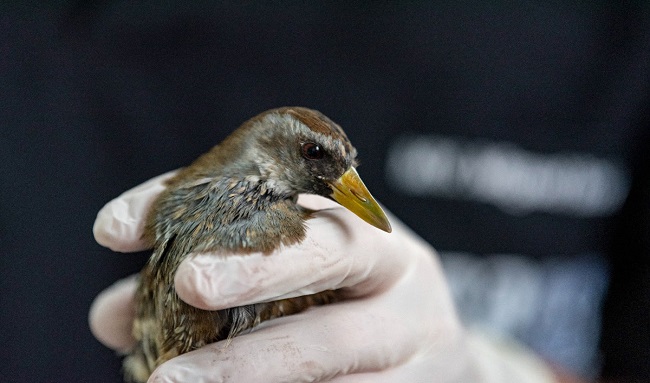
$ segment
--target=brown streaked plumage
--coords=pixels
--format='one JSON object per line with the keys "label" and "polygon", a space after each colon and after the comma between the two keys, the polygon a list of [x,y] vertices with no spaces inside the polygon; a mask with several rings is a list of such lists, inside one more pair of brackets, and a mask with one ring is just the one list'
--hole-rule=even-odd
{"label": "brown streaked plumage", "polygon": [[247,121],[222,142],[171,179],[166,190],[156,199],[147,220],[144,238],[155,248],[141,275],[140,284],[136,294],[136,315],[132,331],[138,343],[124,360],[126,380],[144,383],[156,367],[171,358],[213,342],[233,337],[265,320],[300,312],[311,306],[337,300],[337,291],[328,291],[306,296],[215,311],[205,311],[186,304],[177,295],[174,289],[174,275],[180,263],[191,253],[217,251],[226,254],[268,253],[282,245],[296,244],[305,238],[305,221],[311,213],[296,204],[297,193],[310,193],[332,198],[368,222],[386,231],[390,231],[390,226],[383,212],[355,173],[356,151],[340,127],[320,112],[302,107],[286,107],[267,111]]}

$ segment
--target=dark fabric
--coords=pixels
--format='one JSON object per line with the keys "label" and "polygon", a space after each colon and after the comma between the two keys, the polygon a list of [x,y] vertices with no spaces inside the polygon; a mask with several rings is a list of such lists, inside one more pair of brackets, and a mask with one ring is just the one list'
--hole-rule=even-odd
{"label": "dark fabric", "polygon": [[[650,379],[650,315],[648,137],[650,14],[643,2],[621,5],[616,2],[502,2],[353,4],[349,2],[258,4],[225,4],[170,2],[158,6],[137,2],[58,2],[50,6],[0,5],[0,288],[0,381],[120,381],[118,357],[94,340],[87,327],[87,311],[94,296],[115,280],[139,270],[147,254],[114,254],[94,243],[91,230],[95,214],[103,204],[123,191],[159,173],[185,165],[249,117],[264,110],[285,104],[315,107],[343,126],[360,153],[360,173],[373,194],[432,244],[441,249],[484,253],[509,252],[541,256],[597,252],[609,254],[613,272],[603,331],[604,375]],[[428,198],[404,194],[389,184],[385,175],[387,150],[403,132],[505,141],[535,153],[581,152],[621,160],[633,176],[630,197],[619,215],[584,218],[543,212],[516,216],[487,205],[449,198]]]}

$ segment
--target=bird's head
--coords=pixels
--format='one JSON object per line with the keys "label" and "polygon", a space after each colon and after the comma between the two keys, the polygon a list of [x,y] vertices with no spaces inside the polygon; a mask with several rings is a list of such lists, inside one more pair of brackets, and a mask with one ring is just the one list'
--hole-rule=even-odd
{"label": "bird's head", "polygon": [[267,111],[246,122],[241,139],[247,143],[243,155],[248,158],[248,163],[254,163],[260,174],[276,193],[292,194],[307,193],[320,195],[334,200],[367,222],[387,232],[391,232],[391,226],[384,212],[365,186],[356,171],[356,150],[351,144],[341,127],[320,112],[302,107],[286,107]]}

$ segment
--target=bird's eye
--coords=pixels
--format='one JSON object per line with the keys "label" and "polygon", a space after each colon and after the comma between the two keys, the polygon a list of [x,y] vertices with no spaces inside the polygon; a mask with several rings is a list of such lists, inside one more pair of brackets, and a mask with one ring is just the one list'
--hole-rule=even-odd
{"label": "bird's eye", "polygon": [[304,158],[311,160],[315,160],[322,159],[324,155],[324,151],[321,146],[315,143],[311,142],[306,143],[302,144],[301,149],[302,154]]}

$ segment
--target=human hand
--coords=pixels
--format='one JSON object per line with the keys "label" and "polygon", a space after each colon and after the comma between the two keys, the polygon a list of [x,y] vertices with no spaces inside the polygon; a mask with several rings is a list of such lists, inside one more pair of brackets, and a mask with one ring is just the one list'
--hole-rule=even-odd
{"label": "human hand", "polygon": [[[185,260],[178,269],[175,279],[176,292],[186,302],[202,309],[212,310],[309,294],[329,289],[342,289],[347,299],[338,303],[311,308],[303,313],[264,322],[252,331],[228,341],[214,343],[175,358],[160,366],[150,378],[150,382],[492,382],[545,382],[552,381],[544,365],[525,353],[503,349],[467,333],[458,321],[435,251],[392,216],[393,234],[387,234],[367,224],[333,202],[319,197],[303,195],[299,200],[302,205],[319,211],[307,223],[307,237],[301,244],[281,249],[270,255],[254,254],[238,257],[219,257],[209,254],[198,254]],[[95,237],[99,243],[116,251],[126,252],[144,250],[148,245],[141,240],[145,215],[154,199],[164,188],[164,180],[174,175],[170,172],[127,192],[105,206],[98,215],[94,229]],[[109,347],[123,351],[134,345],[130,330],[133,317],[133,295],[137,280],[130,278],[112,286],[97,297],[90,312],[91,329],[97,338]]]}

